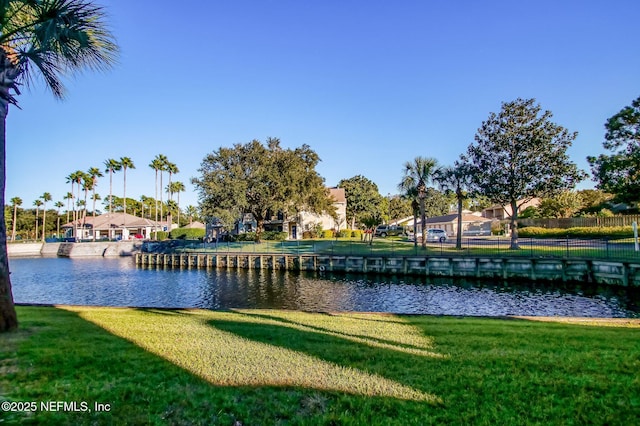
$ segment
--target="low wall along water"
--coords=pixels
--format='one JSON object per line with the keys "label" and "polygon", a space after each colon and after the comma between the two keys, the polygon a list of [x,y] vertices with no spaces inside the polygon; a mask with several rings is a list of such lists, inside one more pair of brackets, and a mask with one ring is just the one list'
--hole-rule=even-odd
{"label": "low wall along water", "polygon": [[130,256],[141,249],[142,243],[135,241],[126,241],[112,242],[108,241],[106,242],[58,243],[26,243],[22,244],[16,243],[7,245],[8,253],[9,257],[46,256],[75,257],[107,257]]}
{"label": "low wall along water", "polygon": [[177,268],[230,268],[338,272],[418,275],[436,277],[524,280],[538,280],[603,284],[625,286],[640,287],[640,263],[590,260],[481,257],[441,257],[357,256],[262,254],[183,254],[137,253],[134,258],[138,266]]}

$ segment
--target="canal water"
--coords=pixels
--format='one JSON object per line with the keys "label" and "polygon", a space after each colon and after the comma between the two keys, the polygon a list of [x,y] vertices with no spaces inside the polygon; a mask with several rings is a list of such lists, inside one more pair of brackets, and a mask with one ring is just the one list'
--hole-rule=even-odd
{"label": "canal water", "polygon": [[442,315],[487,316],[519,315],[536,316],[631,317],[640,317],[640,298],[638,289],[584,286],[571,286],[560,288],[546,284],[502,283],[392,276],[337,275],[322,275],[282,271],[209,269],[181,269],[177,270],[136,267],[132,258],[104,259],[32,258],[11,258],[10,265],[15,303],[121,306],[179,308],[201,308],[219,310],[238,308],[266,308],[311,311],[352,311]]}

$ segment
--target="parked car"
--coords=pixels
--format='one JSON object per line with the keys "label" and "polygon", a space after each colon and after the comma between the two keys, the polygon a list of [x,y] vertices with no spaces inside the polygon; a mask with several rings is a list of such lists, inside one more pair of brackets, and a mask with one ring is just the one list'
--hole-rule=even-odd
{"label": "parked car", "polygon": [[398,225],[381,225],[376,228],[375,232],[375,236],[380,237],[395,236],[402,235],[406,235],[405,227]]}
{"label": "parked car", "polygon": [[429,243],[429,241],[442,242],[440,243],[447,241],[447,235],[445,231],[441,229],[428,229],[426,238]]}

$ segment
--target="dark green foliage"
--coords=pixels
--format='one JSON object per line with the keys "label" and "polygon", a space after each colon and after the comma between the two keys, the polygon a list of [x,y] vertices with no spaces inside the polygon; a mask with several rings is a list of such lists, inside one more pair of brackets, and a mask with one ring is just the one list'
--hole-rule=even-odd
{"label": "dark green foliage", "polygon": [[375,183],[363,176],[358,175],[351,178],[342,180],[338,183],[338,187],[344,189],[347,202],[347,219],[352,228],[361,223],[364,217],[378,214],[382,203],[383,198],[380,194],[377,186]]}
{"label": "dark green foliage", "polygon": [[179,228],[171,231],[168,238],[175,239],[200,240],[204,238],[206,232],[205,229],[189,228]]}
{"label": "dark green foliage", "polygon": [[158,231],[156,232],[151,232],[151,237],[152,239],[160,241],[165,240],[169,238],[169,233],[164,231]]}
{"label": "dark green foliage", "polygon": [[[285,241],[289,235],[286,232],[270,231],[264,231],[260,237],[265,240],[276,241]],[[231,241],[245,241],[243,242],[251,241],[256,242],[256,232],[245,232],[233,236]]]}
{"label": "dark green foliage", "polygon": [[518,235],[517,222],[520,204],[535,197],[549,197],[574,187],[585,175],[568,157],[567,150],[578,135],[552,122],[550,111],[542,111],[540,106],[536,104],[534,99],[518,99],[511,102],[503,103],[500,113],[491,113],[478,130],[475,136],[475,143],[469,147],[466,158],[471,165],[471,188],[478,193],[485,196],[494,203],[511,207],[512,211],[511,222],[512,248],[518,249]]}
{"label": "dark green foliage", "polygon": [[280,212],[286,217],[293,217],[301,211],[321,214],[326,213],[335,216],[335,208],[322,178],[315,169],[320,160],[317,154],[307,145],[292,149],[282,149],[279,139],[269,138],[265,147],[258,139],[245,144],[236,144],[231,148],[222,147],[205,157],[199,170],[201,176],[192,180],[200,194],[202,212],[205,216],[218,217],[228,226],[244,214],[251,214],[256,222],[256,241],[260,241],[265,221],[271,215]]}
{"label": "dark green foliage", "polygon": [[640,203],[640,96],[629,105],[607,120],[605,126],[606,130],[604,148],[612,152],[610,156],[602,154],[597,157],[591,156],[587,158],[591,166],[594,178],[598,183],[598,189],[615,194],[618,200],[629,203]]}

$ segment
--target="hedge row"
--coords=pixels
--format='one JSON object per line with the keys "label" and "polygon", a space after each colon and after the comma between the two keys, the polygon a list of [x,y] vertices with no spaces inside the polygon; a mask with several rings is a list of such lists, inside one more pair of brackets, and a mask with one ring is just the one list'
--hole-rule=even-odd
{"label": "hedge row", "polygon": [[614,239],[623,238],[633,238],[633,231],[631,226],[624,227],[577,227],[564,229],[560,228],[552,228],[530,227],[520,228],[518,232],[519,237],[540,238],[608,238]]}
{"label": "hedge row", "polygon": [[[286,240],[288,235],[286,232],[270,231],[265,231],[261,233],[261,240],[282,241]],[[247,232],[232,236],[235,241],[255,241],[256,237],[256,232]]]}
{"label": "hedge row", "polygon": [[345,229],[337,232],[337,236],[335,231],[331,230],[324,230],[319,234],[313,231],[303,231],[303,239],[308,239],[321,238],[330,239],[338,237],[341,238],[356,238],[360,239],[363,234],[363,230],[355,230]]}
{"label": "hedge row", "polygon": [[205,235],[205,229],[189,228],[179,228],[171,231],[169,235],[170,239],[181,239],[196,240],[194,239],[202,240]]}

